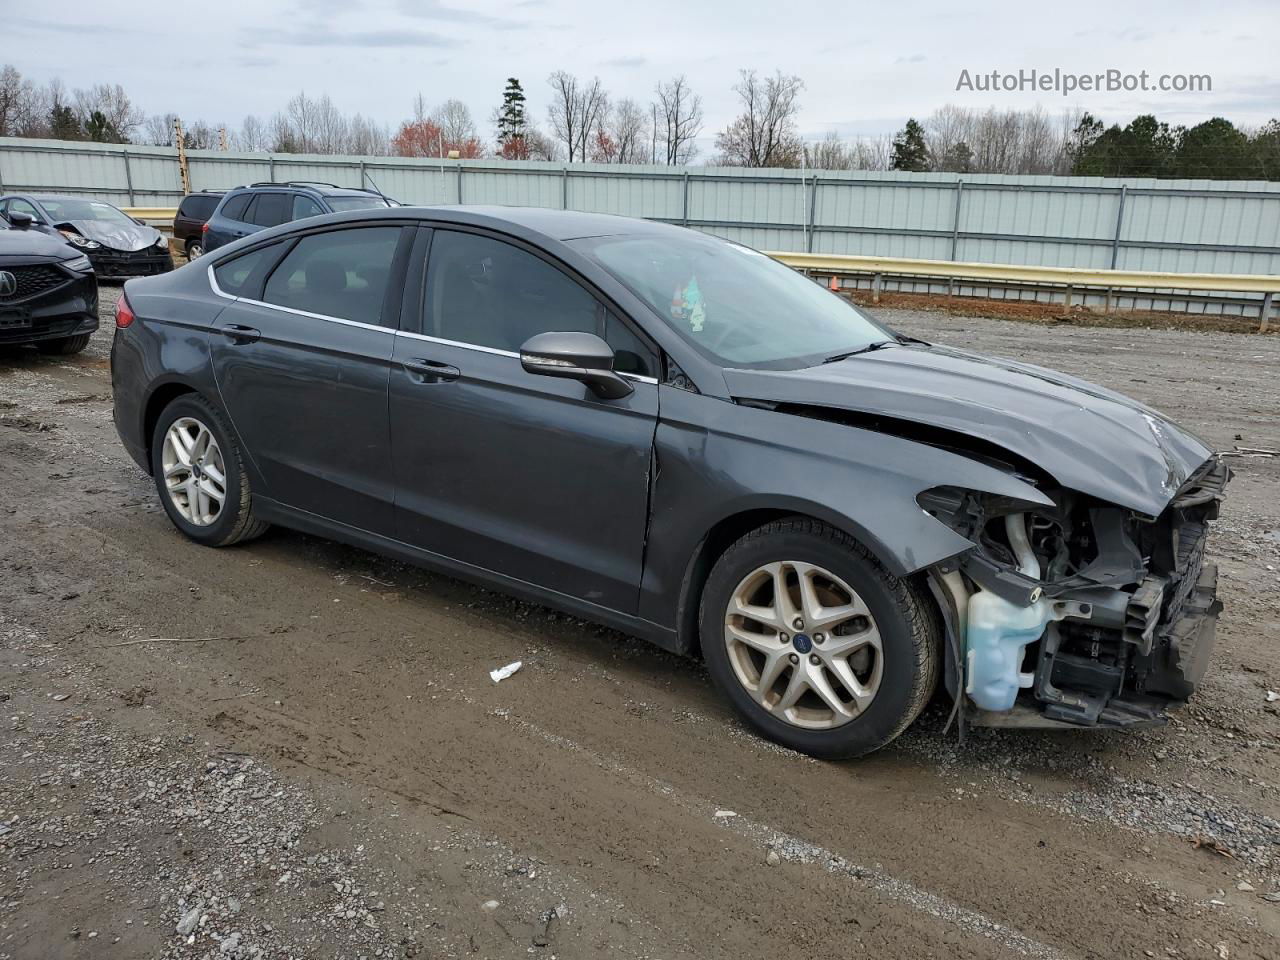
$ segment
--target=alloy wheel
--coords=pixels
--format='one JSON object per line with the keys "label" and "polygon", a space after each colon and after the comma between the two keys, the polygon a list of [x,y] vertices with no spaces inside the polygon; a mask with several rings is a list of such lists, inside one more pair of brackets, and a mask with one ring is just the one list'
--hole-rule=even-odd
{"label": "alloy wheel", "polygon": [[215,522],[221,514],[226,495],[226,471],[221,449],[208,427],[193,417],[182,417],[172,423],[165,434],[161,458],[165,488],[174,506],[183,519],[196,526],[207,526]]}
{"label": "alloy wheel", "polygon": [[761,566],[742,579],[732,594],[725,613],[724,640],[735,676],[757,704],[778,718],[798,727],[817,730],[836,728],[854,720],[868,708],[876,696],[884,669],[881,636],[866,603],[845,581],[820,566],[800,561],[780,561]]}

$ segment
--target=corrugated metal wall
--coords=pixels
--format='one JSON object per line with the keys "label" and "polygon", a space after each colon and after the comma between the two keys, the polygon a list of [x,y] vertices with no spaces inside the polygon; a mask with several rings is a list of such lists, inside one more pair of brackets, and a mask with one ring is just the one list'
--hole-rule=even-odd
{"label": "corrugated metal wall", "polygon": [[[763,249],[1021,264],[1188,272],[1280,274],[1280,183],[863,172],[683,168],[553,163],[275,155],[190,151],[188,157],[192,189],[223,188],[256,181],[317,180],[358,187],[367,176],[389,195],[413,204],[455,203],[537,205],[622,214],[681,223]],[[97,196],[119,205],[175,206],[182,194],[175,150],[163,148],[0,138],[0,192],[57,191]]]}

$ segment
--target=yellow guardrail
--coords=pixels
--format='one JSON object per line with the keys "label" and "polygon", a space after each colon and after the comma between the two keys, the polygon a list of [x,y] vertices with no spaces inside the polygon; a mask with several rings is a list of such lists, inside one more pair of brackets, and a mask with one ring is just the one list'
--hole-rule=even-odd
{"label": "yellow guardrail", "polygon": [[1260,317],[1260,333],[1267,330],[1273,295],[1280,292],[1280,276],[1164,272],[1071,268],[864,256],[770,252],[770,256],[791,267],[823,275],[870,274],[874,277],[873,290],[878,296],[880,279],[886,275],[937,279],[1052,284],[1066,287],[1066,305],[1070,305],[1074,288],[1166,290],[1259,293],[1263,295]]}
{"label": "yellow guardrail", "polygon": [[125,207],[121,208],[128,216],[145,221],[166,221],[172,224],[177,212],[177,207]]}

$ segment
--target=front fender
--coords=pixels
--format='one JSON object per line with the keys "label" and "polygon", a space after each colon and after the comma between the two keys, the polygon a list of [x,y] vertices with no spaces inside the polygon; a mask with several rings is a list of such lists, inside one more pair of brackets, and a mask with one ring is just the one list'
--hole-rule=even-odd
{"label": "front fender", "polygon": [[709,531],[737,516],[762,510],[808,515],[828,523],[858,540],[897,576],[909,575],[969,549],[972,543],[926,513],[915,500],[920,492],[939,485],[957,486],[1049,506],[1052,502],[1033,486],[1003,470],[953,452],[903,438],[837,423],[741,405],[663,386],[660,395],[660,421],[655,439],[657,465],[640,602],[641,616],[672,628],[679,618],[677,598],[686,592],[692,563]]}

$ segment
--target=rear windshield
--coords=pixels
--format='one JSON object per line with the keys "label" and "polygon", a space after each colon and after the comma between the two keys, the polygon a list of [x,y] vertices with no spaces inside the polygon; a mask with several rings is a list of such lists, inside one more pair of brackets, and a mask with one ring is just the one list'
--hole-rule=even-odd
{"label": "rear windshield", "polygon": [[383,198],[371,195],[367,196],[353,196],[331,195],[325,198],[327,203],[334,212],[340,212],[376,208],[384,208],[390,206]]}
{"label": "rear windshield", "polygon": [[193,218],[207,219],[216,207],[221,197],[217,196],[188,196],[182,201],[179,211],[180,215]]}

